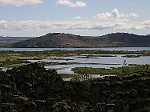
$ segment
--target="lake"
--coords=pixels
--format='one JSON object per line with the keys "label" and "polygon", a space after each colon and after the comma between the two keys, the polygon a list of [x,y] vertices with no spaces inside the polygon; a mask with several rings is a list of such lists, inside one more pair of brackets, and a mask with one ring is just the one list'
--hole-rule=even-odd
{"label": "lake", "polygon": [[38,51],[53,50],[102,50],[117,51],[139,51],[146,50],[150,50],[150,47],[102,47],[100,48],[0,48],[0,51],[5,50],[20,51]]}

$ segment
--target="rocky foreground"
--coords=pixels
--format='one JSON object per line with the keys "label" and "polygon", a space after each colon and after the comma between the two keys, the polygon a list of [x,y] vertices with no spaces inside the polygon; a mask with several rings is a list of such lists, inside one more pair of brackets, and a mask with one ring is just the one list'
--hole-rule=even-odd
{"label": "rocky foreground", "polygon": [[82,81],[73,81],[67,82],[63,81],[59,75],[58,76],[55,70],[46,70],[42,64],[36,63],[32,63],[32,64],[20,66],[21,67],[16,67],[12,69],[5,72],[0,72],[0,106],[1,112],[150,112],[150,71],[138,71],[135,73],[130,74],[130,76],[122,77],[107,77],[100,79],[94,79]]}

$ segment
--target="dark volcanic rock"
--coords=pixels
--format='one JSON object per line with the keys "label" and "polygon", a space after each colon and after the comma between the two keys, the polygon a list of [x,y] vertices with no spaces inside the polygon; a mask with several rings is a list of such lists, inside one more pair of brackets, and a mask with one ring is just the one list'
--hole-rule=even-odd
{"label": "dark volcanic rock", "polygon": [[[42,101],[46,102],[46,100],[50,97],[55,97],[59,96],[59,92],[63,91],[64,89],[64,82],[56,72],[55,70],[46,70],[42,65],[37,63],[33,63],[33,64],[26,65],[18,67],[12,68],[14,69],[9,70],[2,74],[0,74],[2,79],[3,79],[1,85],[1,91],[2,101],[1,101],[4,106],[2,107],[7,107],[8,103],[12,105],[18,111],[23,111],[24,109],[28,109],[26,107],[31,110],[35,108],[38,108],[36,103],[38,99],[39,100],[43,103]],[[49,95],[53,94],[52,95],[52,96]],[[28,111],[30,110],[25,110]]]}
{"label": "dark volcanic rock", "polygon": [[130,74],[130,76],[122,77],[107,77],[100,79],[95,79],[78,82],[64,82],[56,72],[55,70],[46,70],[42,64],[36,63],[31,64],[13,68],[4,72],[0,72],[0,106],[1,112],[150,112],[150,71],[141,71],[134,73]]}

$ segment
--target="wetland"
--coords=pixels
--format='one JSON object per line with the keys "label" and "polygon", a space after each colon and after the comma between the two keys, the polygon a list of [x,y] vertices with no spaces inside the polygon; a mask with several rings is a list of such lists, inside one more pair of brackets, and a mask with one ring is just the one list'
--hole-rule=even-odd
{"label": "wetland", "polygon": [[[111,48],[103,48],[103,50],[94,49],[90,48],[89,49],[85,48],[85,50],[81,50],[81,48],[68,49],[68,48],[64,49],[60,48],[62,49],[57,48],[57,49],[52,48],[51,50],[49,49],[46,50],[45,47],[43,50],[30,49],[30,47],[27,51],[26,48],[14,49],[9,49],[11,48],[3,50],[5,49],[0,50],[0,66],[1,70],[11,69],[12,67],[19,66],[23,64],[27,64],[36,62],[41,63],[45,66],[46,69],[55,69],[59,75],[61,75],[66,80],[70,80],[70,77],[74,76],[75,74],[79,74],[81,71],[83,74],[85,67],[87,70],[91,69],[91,71],[96,71],[94,72],[89,72],[89,75],[90,74],[97,78],[102,76],[100,75],[117,75],[121,74],[120,71],[121,68],[130,69],[136,66],[137,67],[136,65],[142,65],[140,66],[148,65],[149,67],[150,61],[150,51],[148,50],[144,50],[142,48],[135,50],[135,48],[130,49],[126,50],[128,48],[122,48],[122,50],[114,50]],[[128,66],[129,68],[125,67],[123,66]],[[118,71],[119,72],[114,72],[114,71]],[[77,69],[79,70],[77,73]],[[146,49],[148,49],[147,46]],[[111,50],[106,50],[109,49]]]}
{"label": "wetland", "polygon": [[150,50],[145,50],[137,51],[139,50],[129,51],[123,50],[119,51],[99,50],[56,50],[33,51],[0,50],[0,65],[1,69],[0,74],[0,87],[1,91],[0,93],[1,111],[6,112],[12,111],[27,112],[84,112],[150,112]]}

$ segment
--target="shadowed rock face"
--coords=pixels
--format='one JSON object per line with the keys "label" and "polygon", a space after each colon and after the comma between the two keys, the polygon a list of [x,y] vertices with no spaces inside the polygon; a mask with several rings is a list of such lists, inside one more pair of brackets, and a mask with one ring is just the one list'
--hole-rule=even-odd
{"label": "shadowed rock face", "polygon": [[64,82],[56,72],[55,70],[46,70],[42,64],[36,63],[32,63],[32,64],[16,67],[6,71],[7,72],[0,72],[0,108],[2,112],[61,112],[150,112],[150,71],[141,71],[131,74],[131,76],[121,77],[106,77],[102,79],[95,79],[86,81],[78,82]]}

